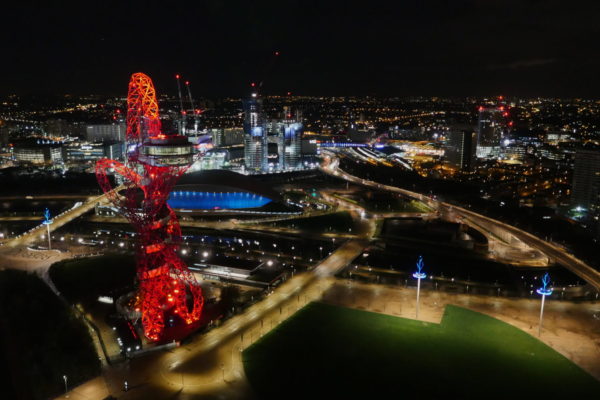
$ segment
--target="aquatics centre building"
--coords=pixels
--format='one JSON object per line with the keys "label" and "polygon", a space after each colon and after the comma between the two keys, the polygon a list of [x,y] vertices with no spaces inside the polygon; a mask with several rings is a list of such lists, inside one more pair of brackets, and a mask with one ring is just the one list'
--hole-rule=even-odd
{"label": "aquatics centre building", "polygon": [[243,175],[227,170],[206,170],[185,174],[174,188],[168,199],[168,204],[179,213],[235,212],[239,213],[280,214],[295,214],[300,212],[284,204],[281,195],[254,177]]}

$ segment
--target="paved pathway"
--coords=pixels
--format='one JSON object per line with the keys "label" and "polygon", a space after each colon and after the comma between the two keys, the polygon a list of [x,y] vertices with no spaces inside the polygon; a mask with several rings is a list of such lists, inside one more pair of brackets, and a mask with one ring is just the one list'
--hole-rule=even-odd
{"label": "paved pathway", "polygon": [[101,376],[86,382],[85,383],[70,390],[66,395],[61,395],[55,399],[65,399],[67,398],[71,400],[97,400],[106,398],[109,394],[109,393],[103,378]]}

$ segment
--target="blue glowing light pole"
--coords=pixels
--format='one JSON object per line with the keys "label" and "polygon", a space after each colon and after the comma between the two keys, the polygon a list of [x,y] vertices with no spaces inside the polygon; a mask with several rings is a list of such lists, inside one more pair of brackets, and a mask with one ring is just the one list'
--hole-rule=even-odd
{"label": "blue glowing light pole", "polygon": [[542,278],[542,286],[535,291],[542,296],[541,307],[540,314],[538,332],[538,336],[541,336],[542,325],[543,321],[543,314],[545,301],[545,297],[553,292],[553,289],[548,287],[550,280],[549,274],[545,272],[545,274]]}
{"label": "blue glowing light pole", "polygon": [[413,277],[417,279],[417,287],[416,308],[416,319],[418,319],[419,311],[420,286],[420,280],[426,278],[426,274],[422,272],[423,264],[423,259],[420,255],[416,264],[417,268],[417,272],[413,273]]}
{"label": "blue glowing light pole", "polygon": [[50,216],[50,212],[48,208],[46,208],[44,212],[44,216],[45,220],[43,222],[47,227],[48,244],[48,248],[51,249],[51,243],[50,230],[49,228],[53,221]]}

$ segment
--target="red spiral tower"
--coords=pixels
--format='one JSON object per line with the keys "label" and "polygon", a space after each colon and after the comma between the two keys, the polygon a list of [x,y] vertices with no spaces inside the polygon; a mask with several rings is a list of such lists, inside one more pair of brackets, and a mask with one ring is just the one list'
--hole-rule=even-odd
{"label": "red spiral tower", "polygon": [[[136,262],[139,287],[137,307],[141,313],[145,335],[152,340],[162,339],[167,314],[177,316],[188,325],[199,320],[204,305],[201,289],[183,261],[176,255],[181,239],[181,231],[176,215],[166,202],[169,194],[178,179],[193,162],[193,149],[186,137],[162,134],[155,89],[150,78],[142,73],[134,73],[129,83],[126,138],[127,146],[127,165],[111,159],[100,159],[96,165],[96,175],[99,183],[109,199],[137,230]],[[109,168],[122,177],[124,189],[115,191],[108,177]]]}

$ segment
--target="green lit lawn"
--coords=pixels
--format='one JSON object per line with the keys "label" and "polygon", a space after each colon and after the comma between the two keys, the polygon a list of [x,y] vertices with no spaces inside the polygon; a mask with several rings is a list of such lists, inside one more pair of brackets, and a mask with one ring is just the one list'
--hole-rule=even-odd
{"label": "green lit lawn", "polygon": [[488,316],[453,306],[447,308],[441,325],[426,323],[379,314],[316,303],[312,303],[244,352],[245,371],[259,398],[326,398],[337,399],[362,398],[418,399],[422,398],[441,399],[488,398],[527,399],[573,398],[580,399],[600,397],[600,383],[561,355],[529,335],[509,325]]}

